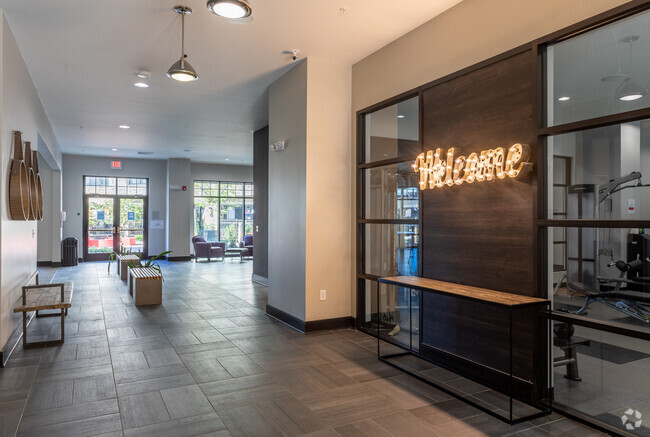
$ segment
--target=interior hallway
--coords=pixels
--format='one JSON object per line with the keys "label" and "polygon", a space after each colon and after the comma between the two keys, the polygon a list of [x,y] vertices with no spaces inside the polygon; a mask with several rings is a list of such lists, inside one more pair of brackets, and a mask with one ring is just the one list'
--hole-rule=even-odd
{"label": "interior hallway", "polygon": [[[252,263],[229,259],[224,262],[200,263],[161,263],[164,274],[163,306],[135,308],[125,283],[113,271],[108,275],[106,262],[83,263],[76,267],[41,269],[41,282],[53,276],[52,282],[74,280],[73,305],[66,319],[66,339],[63,346],[25,351],[19,348],[0,372],[0,436],[131,436],[135,435],[178,436],[370,436],[502,436],[506,435],[545,436],[593,436],[602,434],[557,415],[511,427],[376,360],[376,339],[351,329],[304,335],[265,315],[266,288],[250,282]],[[35,319],[29,330],[30,340],[58,335],[58,318]]]}

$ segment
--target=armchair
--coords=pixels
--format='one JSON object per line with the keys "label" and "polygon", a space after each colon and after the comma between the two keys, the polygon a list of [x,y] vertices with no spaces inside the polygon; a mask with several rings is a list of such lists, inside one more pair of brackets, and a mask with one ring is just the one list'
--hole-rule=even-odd
{"label": "armchair", "polygon": [[195,259],[198,263],[198,258],[207,258],[209,263],[212,257],[216,258],[220,258],[224,259],[225,253],[225,242],[207,242],[205,238],[201,236],[192,236],[192,241],[194,249]]}
{"label": "armchair", "polygon": [[247,235],[243,237],[243,241],[239,243],[239,247],[248,249],[248,255],[246,256],[252,257],[253,255],[253,235]]}

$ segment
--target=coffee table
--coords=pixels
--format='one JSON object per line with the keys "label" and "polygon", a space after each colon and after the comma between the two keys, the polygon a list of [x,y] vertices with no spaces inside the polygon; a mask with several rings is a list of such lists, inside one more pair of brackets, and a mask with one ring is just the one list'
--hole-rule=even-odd
{"label": "coffee table", "polygon": [[238,256],[240,257],[240,262],[244,263],[244,257],[249,255],[248,254],[248,249],[244,248],[227,248],[225,251],[225,257],[230,257],[230,258]]}

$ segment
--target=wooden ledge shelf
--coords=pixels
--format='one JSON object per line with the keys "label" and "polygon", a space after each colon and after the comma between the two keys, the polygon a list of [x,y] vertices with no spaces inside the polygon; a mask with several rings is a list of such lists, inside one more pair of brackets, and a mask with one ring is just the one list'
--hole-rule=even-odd
{"label": "wooden ledge shelf", "polygon": [[474,300],[478,300],[490,304],[510,307],[536,305],[546,305],[550,302],[548,300],[492,290],[435,280],[426,278],[410,276],[395,276],[378,278],[378,282],[387,284],[419,289],[425,291],[429,291]]}
{"label": "wooden ledge shelf", "polygon": [[[378,359],[500,420],[512,425],[550,414],[552,401],[547,390],[551,369],[545,364],[550,353],[550,344],[546,341],[549,327],[547,320],[539,316],[550,311],[550,300],[413,276],[377,277],[376,296],[376,309],[372,317],[376,326]],[[441,380],[437,380],[426,373],[426,361],[494,391],[495,399],[504,398],[504,402],[491,405],[473,398]],[[382,284],[400,287],[406,291],[393,287],[381,290]],[[419,359],[424,360],[418,364],[413,363]]]}

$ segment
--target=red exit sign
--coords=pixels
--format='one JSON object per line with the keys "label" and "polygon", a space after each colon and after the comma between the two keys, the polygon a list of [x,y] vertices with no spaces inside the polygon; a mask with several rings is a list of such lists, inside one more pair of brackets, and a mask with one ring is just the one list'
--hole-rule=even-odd
{"label": "red exit sign", "polygon": [[112,160],[110,164],[110,168],[113,170],[122,170],[122,161],[118,160]]}

